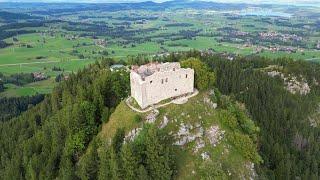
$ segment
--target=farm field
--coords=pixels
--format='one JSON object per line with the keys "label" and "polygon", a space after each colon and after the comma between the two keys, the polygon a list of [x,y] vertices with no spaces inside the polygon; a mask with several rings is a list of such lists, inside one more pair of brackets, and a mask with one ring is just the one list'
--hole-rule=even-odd
{"label": "farm field", "polygon": [[[91,8],[89,4],[87,9],[81,9],[69,14],[65,8],[55,12],[57,7],[52,4],[42,8],[53,11],[48,15],[39,14],[37,7],[27,8],[20,6],[13,8],[6,4],[0,9],[2,11],[15,13],[23,17],[26,13],[32,15],[20,20],[10,16],[0,17],[0,28],[5,34],[0,33],[0,75],[7,76],[23,73],[41,73],[48,79],[53,79],[61,74],[67,75],[101,59],[110,58],[124,62],[130,57],[139,55],[149,58],[166,55],[172,52],[195,50],[204,51],[211,53],[221,53],[231,56],[246,56],[255,55],[275,58],[284,57],[320,62],[320,34],[318,25],[314,18],[307,18],[319,15],[317,7],[308,7],[302,16],[298,7],[279,7],[273,6],[271,12],[263,7],[254,9],[246,6],[233,9],[218,9],[185,8],[183,4],[178,4],[171,8],[164,7],[159,10],[152,8],[143,8],[138,5],[130,9],[111,11],[104,11],[99,9],[105,6]],[[6,89],[0,96],[23,95],[30,95],[36,92],[31,88],[42,83],[36,82],[16,87],[4,82]],[[51,86],[40,92],[49,92],[56,82],[54,80]],[[71,4],[65,7],[78,8]]]}

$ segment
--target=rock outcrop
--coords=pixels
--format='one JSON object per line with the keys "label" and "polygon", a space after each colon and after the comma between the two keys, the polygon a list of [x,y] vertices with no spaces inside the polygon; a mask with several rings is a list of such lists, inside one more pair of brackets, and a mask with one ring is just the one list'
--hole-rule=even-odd
{"label": "rock outcrop", "polygon": [[301,77],[299,78],[295,76],[290,75],[286,76],[282,73],[278,71],[271,71],[266,73],[271,77],[275,77],[277,76],[281,78],[284,82],[285,87],[290,93],[295,94],[300,93],[298,94],[304,95],[308,94],[311,90],[311,89],[308,83],[305,78]]}

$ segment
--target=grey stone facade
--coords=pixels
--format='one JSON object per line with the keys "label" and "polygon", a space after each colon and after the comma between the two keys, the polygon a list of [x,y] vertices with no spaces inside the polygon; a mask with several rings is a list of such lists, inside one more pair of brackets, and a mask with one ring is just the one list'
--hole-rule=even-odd
{"label": "grey stone facade", "polygon": [[178,62],[172,63],[150,63],[145,65],[139,66],[133,66],[130,73],[131,95],[137,102],[140,106],[143,109],[151,105],[158,103],[163,100],[174,97],[193,92],[194,90],[194,70],[189,68],[181,68]]}

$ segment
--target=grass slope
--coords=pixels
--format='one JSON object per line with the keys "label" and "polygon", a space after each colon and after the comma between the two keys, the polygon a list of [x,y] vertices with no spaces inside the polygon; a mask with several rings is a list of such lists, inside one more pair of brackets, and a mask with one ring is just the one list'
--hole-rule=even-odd
{"label": "grass slope", "polygon": [[[228,179],[240,178],[240,177],[248,179],[254,173],[248,168],[248,164],[252,161],[245,157],[244,153],[235,146],[233,144],[229,138],[236,131],[245,137],[247,135],[238,128],[236,129],[232,129],[227,126],[225,121],[229,118],[235,118],[233,114],[228,110],[219,108],[213,109],[209,104],[205,102],[205,98],[209,97],[208,93],[202,93],[190,99],[186,104],[180,105],[172,104],[159,109],[160,113],[155,123],[159,127],[165,116],[170,120],[164,130],[174,136],[178,133],[181,123],[194,126],[199,123],[206,133],[212,125],[219,126],[221,131],[225,131],[225,136],[215,148],[210,144],[206,134],[202,137],[206,145],[196,153],[193,150],[196,144],[195,141],[190,142],[182,146],[177,154],[178,162],[178,174],[177,179],[197,179],[210,176],[206,173],[211,170],[206,169],[206,166],[210,166],[215,168],[220,169],[226,174],[228,174]],[[137,113],[133,111],[122,101],[115,110],[107,123],[103,124],[102,130],[98,136],[103,140],[108,142],[114,135],[117,128],[125,128],[127,134],[131,129],[142,126],[142,123],[138,123],[134,121],[135,115],[139,114],[144,118],[148,113],[142,114]],[[200,154],[204,152],[208,153],[210,156],[210,160],[203,160]],[[195,133],[194,129],[189,132]]]}

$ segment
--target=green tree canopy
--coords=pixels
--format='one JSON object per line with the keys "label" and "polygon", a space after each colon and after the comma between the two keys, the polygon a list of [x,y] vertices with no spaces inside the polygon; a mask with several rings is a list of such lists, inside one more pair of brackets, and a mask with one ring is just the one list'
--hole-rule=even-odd
{"label": "green tree canopy", "polygon": [[194,58],[189,58],[189,59],[182,61],[181,62],[181,66],[185,68],[190,68],[194,69],[195,73],[195,87],[199,89],[200,90],[205,90],[213,87],[215,83],[216,79],[215,73],[211,71],[209,67],[198,59]]}

